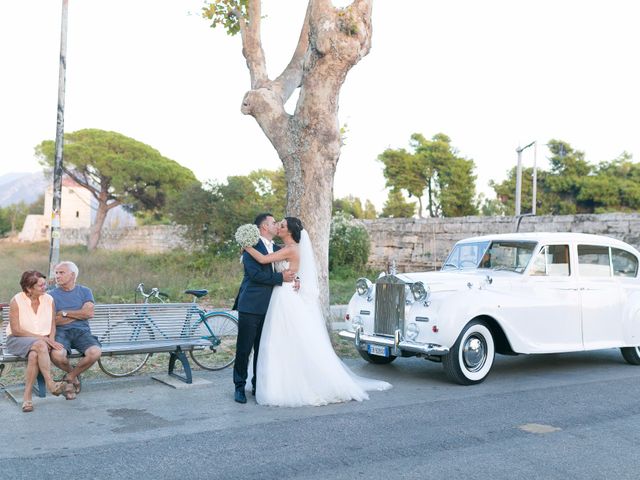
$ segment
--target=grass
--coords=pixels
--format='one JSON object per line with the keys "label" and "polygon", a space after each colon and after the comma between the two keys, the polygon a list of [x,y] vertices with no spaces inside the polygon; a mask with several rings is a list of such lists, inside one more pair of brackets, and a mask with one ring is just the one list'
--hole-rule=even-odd
{"label": "grass", "polygon": [[[153,287],[158,287],[164,292],[168,293],[172,301],[189,301],[190,297],[182,293],[185,289],[206,288],[210,292],[207,303],[217,307],[228,308],[232,306],[238,287],[242,278],[242,266],[236,259],[217,258],[208,260],[200,256],[178,251],[164,254],[146,254],[138,252],[122,252],[99,250],[90,253],[83,247],[61,247],[60,258],[74,261],[80,268],[79,282],[92,288],[97,303],[125,303],[134,301],[134,291],[139,282],[144,283],[147,290]],[[6,302],[20,290],[19,279],[22,272],[26,270],[37,269],[48,276],[48,265],[49,245],[45,243],[21,244],[2,242],[0,246],[0,301]]]}
{"label": "grass", "polygon": [[[209,290],[205,305],[226,308],[232,307],[243,273],[242,264],[235,258],[216,257],[177,251],[160,254],[147,254],[139,252],[124,252],[101,250],[90,252],[83,246],[61,247],[60,259],[74,261],[80,268],[79,282],[92,288],[97,303],[126,303],[135,301],[134,291],[139,282],[144,283],[147,290],[156,287],[168,294],[172,301],[191,301],[190,297],[182,293],[185,289],[205,288]],[[19,279],[23,271],[36,269],[48,276],[49,244],[45,242],[27,244],[0,242],[0,302],[7,302],[20,290]],[[357,272],[346,268],[336,269],[330,273],[330,304],[346,304],[352,296],[357,278],[364,276],[370,279],[376,278],[378,272],[371,271]]]}

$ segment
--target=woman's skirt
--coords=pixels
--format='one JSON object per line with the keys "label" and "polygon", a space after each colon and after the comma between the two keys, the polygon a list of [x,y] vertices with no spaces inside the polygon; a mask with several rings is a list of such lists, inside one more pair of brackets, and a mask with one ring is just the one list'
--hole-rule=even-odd
{"label": "woman's skirt", "polygon": [[11,354],[18,356],[22,358],[27,358],[27,357],[32,345],[40,339],[35,337],[15,336],[11,335],[7,337],[6,346],[6,351]]}

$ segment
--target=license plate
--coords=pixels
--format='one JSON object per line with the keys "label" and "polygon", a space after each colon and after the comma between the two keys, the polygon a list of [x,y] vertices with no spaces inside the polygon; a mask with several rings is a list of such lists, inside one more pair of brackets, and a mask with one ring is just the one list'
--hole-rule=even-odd
{"label": "license plate", "polygon": [[389,355],[389,350],[387,346],[373,345],[369,344],[368,346],[367,344],[367,350],[369,354],[386,357],[390,356]]}

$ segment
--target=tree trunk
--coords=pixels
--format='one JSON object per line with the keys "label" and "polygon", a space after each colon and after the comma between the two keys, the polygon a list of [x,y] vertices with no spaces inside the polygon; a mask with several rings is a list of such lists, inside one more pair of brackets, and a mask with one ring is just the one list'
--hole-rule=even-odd
{"label": "tree trunk", "polygon": [[[346,8],[335,8],[330,0],[310,0],[298,45],[291,61],[283,73],[273,82],[266,77],[266,64],[260,38],[260,0],[249,0],[249,22],[240,21],[244,52],[251,75],[252,89],[245,94],[241,112],[253,116],[276,149],[284,167],[287,184],[287,215],[300,217],[312,241],[318,265],[322,299],[327,321],[329,310],[328,271],[328,247],[333,195],[333,183],[341,146],[341,140],[338,117],[338,101],[340,89],[350,68],[369,52],[371,39],[371,0],[355,0]],[[283,106],[296,88],[301,88],[294,115],[288,115]]]}
{"label": "tree trunk", "polygon": [[113,201],[109,204],[109,195],[106,187],[101,187],[101,189],[96,197],[98,201],[98,207],[95,219],[90,228],[90,232],[87,247],[90,252],[96,249],[100,241],[103,226],[109,211],[121,203],[118,201]]}

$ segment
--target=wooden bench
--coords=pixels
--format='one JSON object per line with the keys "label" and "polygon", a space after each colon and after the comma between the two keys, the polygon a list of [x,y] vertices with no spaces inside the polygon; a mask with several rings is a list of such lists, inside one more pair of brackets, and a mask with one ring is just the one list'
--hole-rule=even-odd
{"label": "wooden bench", "polygon": [[[190,384],[192,380],[191,368],[185,352],[212,347],[212,343],[193,327],[200,318],[201,311],[195,303],[158,303],[156,304],[96,304],[94,308],[94,316],[90,321],[91,331],[102,343],[102,357],[147,353],[169,353],[168,374]],[[6,328],[9,322],[9,307],[5,304],[0,304],[2,316],[2,327],[0,331],[0,376],[5,363],[25,362],[25,359],[9,354],[6,350]],[[47,394],[43,377],[38,375],[37,395],[43,397]],[[183,375],[176,373],[175,368],[176,359],[183,365]],[[73,350],[69,358],[76,358],[81,356],[80,352]]]}

